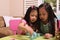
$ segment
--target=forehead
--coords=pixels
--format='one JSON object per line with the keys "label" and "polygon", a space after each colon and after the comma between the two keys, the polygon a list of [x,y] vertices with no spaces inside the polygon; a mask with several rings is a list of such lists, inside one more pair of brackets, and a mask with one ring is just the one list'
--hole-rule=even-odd
{"label": "forehead", "polygon": [[43,7],[39,9],[39,12],[42,13],[47,13],[47,12],[44,7]]}
{"label": "forehead", "polygon": [[37,10],[32,10],[30,14],[37,14]]}

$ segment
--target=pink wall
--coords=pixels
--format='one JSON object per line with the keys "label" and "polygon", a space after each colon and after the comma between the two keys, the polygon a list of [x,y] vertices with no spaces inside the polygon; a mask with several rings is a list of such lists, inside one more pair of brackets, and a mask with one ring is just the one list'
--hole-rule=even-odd
{"label": "pink wall", "polygon": [[23,16],[23,0],[0,0],[0,16]]}
{"label": "pink wall", "polygon": [[10,0],[10,12],[11,14],[9,15],[14,16],[23,16],[23,0]]}
{"label": "pink wall", "polygon": [[0,0],[0,16],[5,15],[9,15],[10,13],[10,7],[9,2],[10,4],[9,0]]}

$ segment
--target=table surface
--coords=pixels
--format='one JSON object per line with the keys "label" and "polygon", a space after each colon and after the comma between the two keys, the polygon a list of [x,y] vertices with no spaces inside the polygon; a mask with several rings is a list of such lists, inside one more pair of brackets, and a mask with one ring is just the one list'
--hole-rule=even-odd
{"label": "table surface", "polygon": [[[13,36],[9,36],[1,38],[0,39],[1,40],[30,40],[30,37],[29,36],[21,35],[11,35]],[[39,39],[44,40],[56,40],[53,38],[49,39],[45,39],[43,38],[45,37],[41,36],[34,39],[35,40],[41,40]]]}

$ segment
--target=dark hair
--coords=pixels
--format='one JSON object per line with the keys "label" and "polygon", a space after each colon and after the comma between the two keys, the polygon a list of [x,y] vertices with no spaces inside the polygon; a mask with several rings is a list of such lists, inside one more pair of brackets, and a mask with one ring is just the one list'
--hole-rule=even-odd
{"label": "dark hair", "polygon": [[[38,14],[38,8],[34,6],[28,8],[24,18],[29,26],[31,26],[32,23],[32,27],[33,25],[35,29],[36,27],[35,26],[37,25],[37,21],[33,23],[30,22],[30,14],[32,10],[36,10]],[[38,16],[37,19],[38,21]],[[30,25],[30,23],[31,23],[31,24]]]}
{"label": "dark hair", "polygon": [[[52,27],[53,30],[51,30],[53,35],[55,35],[55,22],[54,18],[57,18],[55,15],[53,10],[49,3],[44,3],[40,5],[39,8],[39,9],[43,7],[44,7],[48,14],[48,21],[51,23]],[[39,18],[39,20],[40,20],[40,19]]]}
{"label": "dark hair", "polygon": [[24,18],[27,22],[29,25],[30,19],[30,14],[32,10],[36,10],[38,14],[38,8],[34,6],[28,8]]}

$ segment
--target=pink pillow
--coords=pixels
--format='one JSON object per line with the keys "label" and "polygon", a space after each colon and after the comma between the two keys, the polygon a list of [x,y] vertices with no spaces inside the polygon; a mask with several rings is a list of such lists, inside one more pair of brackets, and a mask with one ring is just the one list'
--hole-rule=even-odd
{"label": "pink pillow", "polygon": [[21,22],[25,22],[26,24],[26,21],[25,20],[17,19],[12,19],[14,20],[10,20],[9,25],[10,23],[10,28],[16,36],[17,31],[19,31],[18,34],[21,34],[22,32],[22,30],[18,30],[18,26]]}

